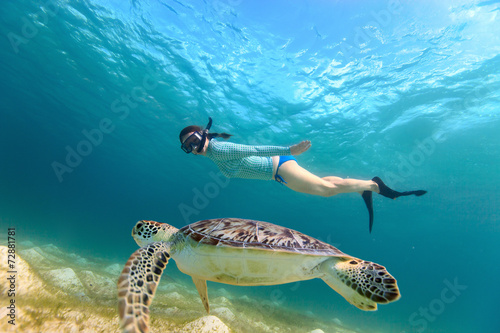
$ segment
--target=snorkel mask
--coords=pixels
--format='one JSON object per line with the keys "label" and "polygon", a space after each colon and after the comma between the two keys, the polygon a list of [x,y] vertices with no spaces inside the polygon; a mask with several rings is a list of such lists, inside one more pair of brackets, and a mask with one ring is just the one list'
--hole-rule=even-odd
{"label": "snorkel mask", "polygon": [[181,149],[185,152],[189,154],[190,153],[194,150],[195,150],[196,148],[198,153],[202,151],[205,145],[209,130],[211,127],[212,123],[212,119],[213,118],[209,117],[209,121],[205,128],[201,132],[197,131],[190,135],[181,145]]}

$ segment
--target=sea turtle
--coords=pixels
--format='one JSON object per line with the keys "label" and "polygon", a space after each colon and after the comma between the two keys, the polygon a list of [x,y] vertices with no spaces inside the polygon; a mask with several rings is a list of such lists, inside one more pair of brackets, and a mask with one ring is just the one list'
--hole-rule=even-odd
{"label": "sea turtle", "polygon": [[291,229],[265,222],[235,218],[220,218],[199,221],[179,229],[168,224],[145,220],[137,222],[132,231],[132,236],[141,248],[132,254],[126,264],[118,281],[119,315],[123,332],[148,332],[149,308],[164,269],[170,258],[174,259],[180,271],[191,276],[207,312],[209,312],[209,304],[206,280],[222,283],[245,286],[260,286],[281,284],[316,278],[320,278],[352,304],[362,310],[371,311],[377,309],[377,303],[388,303],[398,300],[400,296],[396,281],[383,266],[356,258],[343,253],[333,246]]}

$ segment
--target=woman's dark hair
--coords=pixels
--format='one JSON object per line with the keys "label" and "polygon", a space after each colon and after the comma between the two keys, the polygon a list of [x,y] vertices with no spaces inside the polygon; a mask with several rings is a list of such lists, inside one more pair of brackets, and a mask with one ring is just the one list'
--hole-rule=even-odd
{"label": "woman's dark hair", "polygon": [[[179,138],[182,144],[182,137],[191,132],[195,132],[197,131],[201,132],[203,130],[200,126],[194,125],[193,125],[185,127],[183,130],[182,129],[179,135]],[[220,137],[224,139],[228,139],[232,136],[231,134],[223,133],[210,133],[209,132],[208,137],[209,140],[213,138]]]}

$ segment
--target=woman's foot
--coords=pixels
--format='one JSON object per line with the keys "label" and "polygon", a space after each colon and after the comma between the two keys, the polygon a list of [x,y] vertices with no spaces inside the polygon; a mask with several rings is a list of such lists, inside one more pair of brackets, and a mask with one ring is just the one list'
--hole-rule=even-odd
{"label": "woman's foot", "polygon": [[372,180],[378,185],[379,189],[379,194],[386,197],[393,199],[395,199],[401,196],[407,196],[412,195],[421,196],[427,193],[427,191],[423,190],[408,191],[400,192],[394,190],[390,188],[378,177],[374,177]]}
{"label": "woman's foot", "polygon": [[386,185],[379,177],[375,177],[371,180],[379,187],[371,190],[361,192],[362,197],[368,210],[369,214],[369,230],[371,234],[374,218],[372,192],[376,192],[383,196],[393,199],[403,196],[414,195],[419,196],[423,195],[427,193],[427,191],[423,190],[410,191],[400,192],[393,190]]}
{"label": "woman's foot", "polygon": [[367,207],[369,214],[369,231],[371,234],[373,223],[374,215],[373,210],[372,191],[365,191],[362,193],[362,197]]}

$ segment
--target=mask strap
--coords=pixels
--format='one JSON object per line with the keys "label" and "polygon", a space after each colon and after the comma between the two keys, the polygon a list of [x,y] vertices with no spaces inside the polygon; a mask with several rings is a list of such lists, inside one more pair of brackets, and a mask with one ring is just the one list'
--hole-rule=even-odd
{"label": "mask strap", "polygon": [[197,152],[200,153],[203,149],[205,145],[209,129],[211,128],[212,123],[212,119],[213,118],[209,117],[209,121],[202,133],[203,133],[201,143],[200,141],[200,146],[198,147]]}

